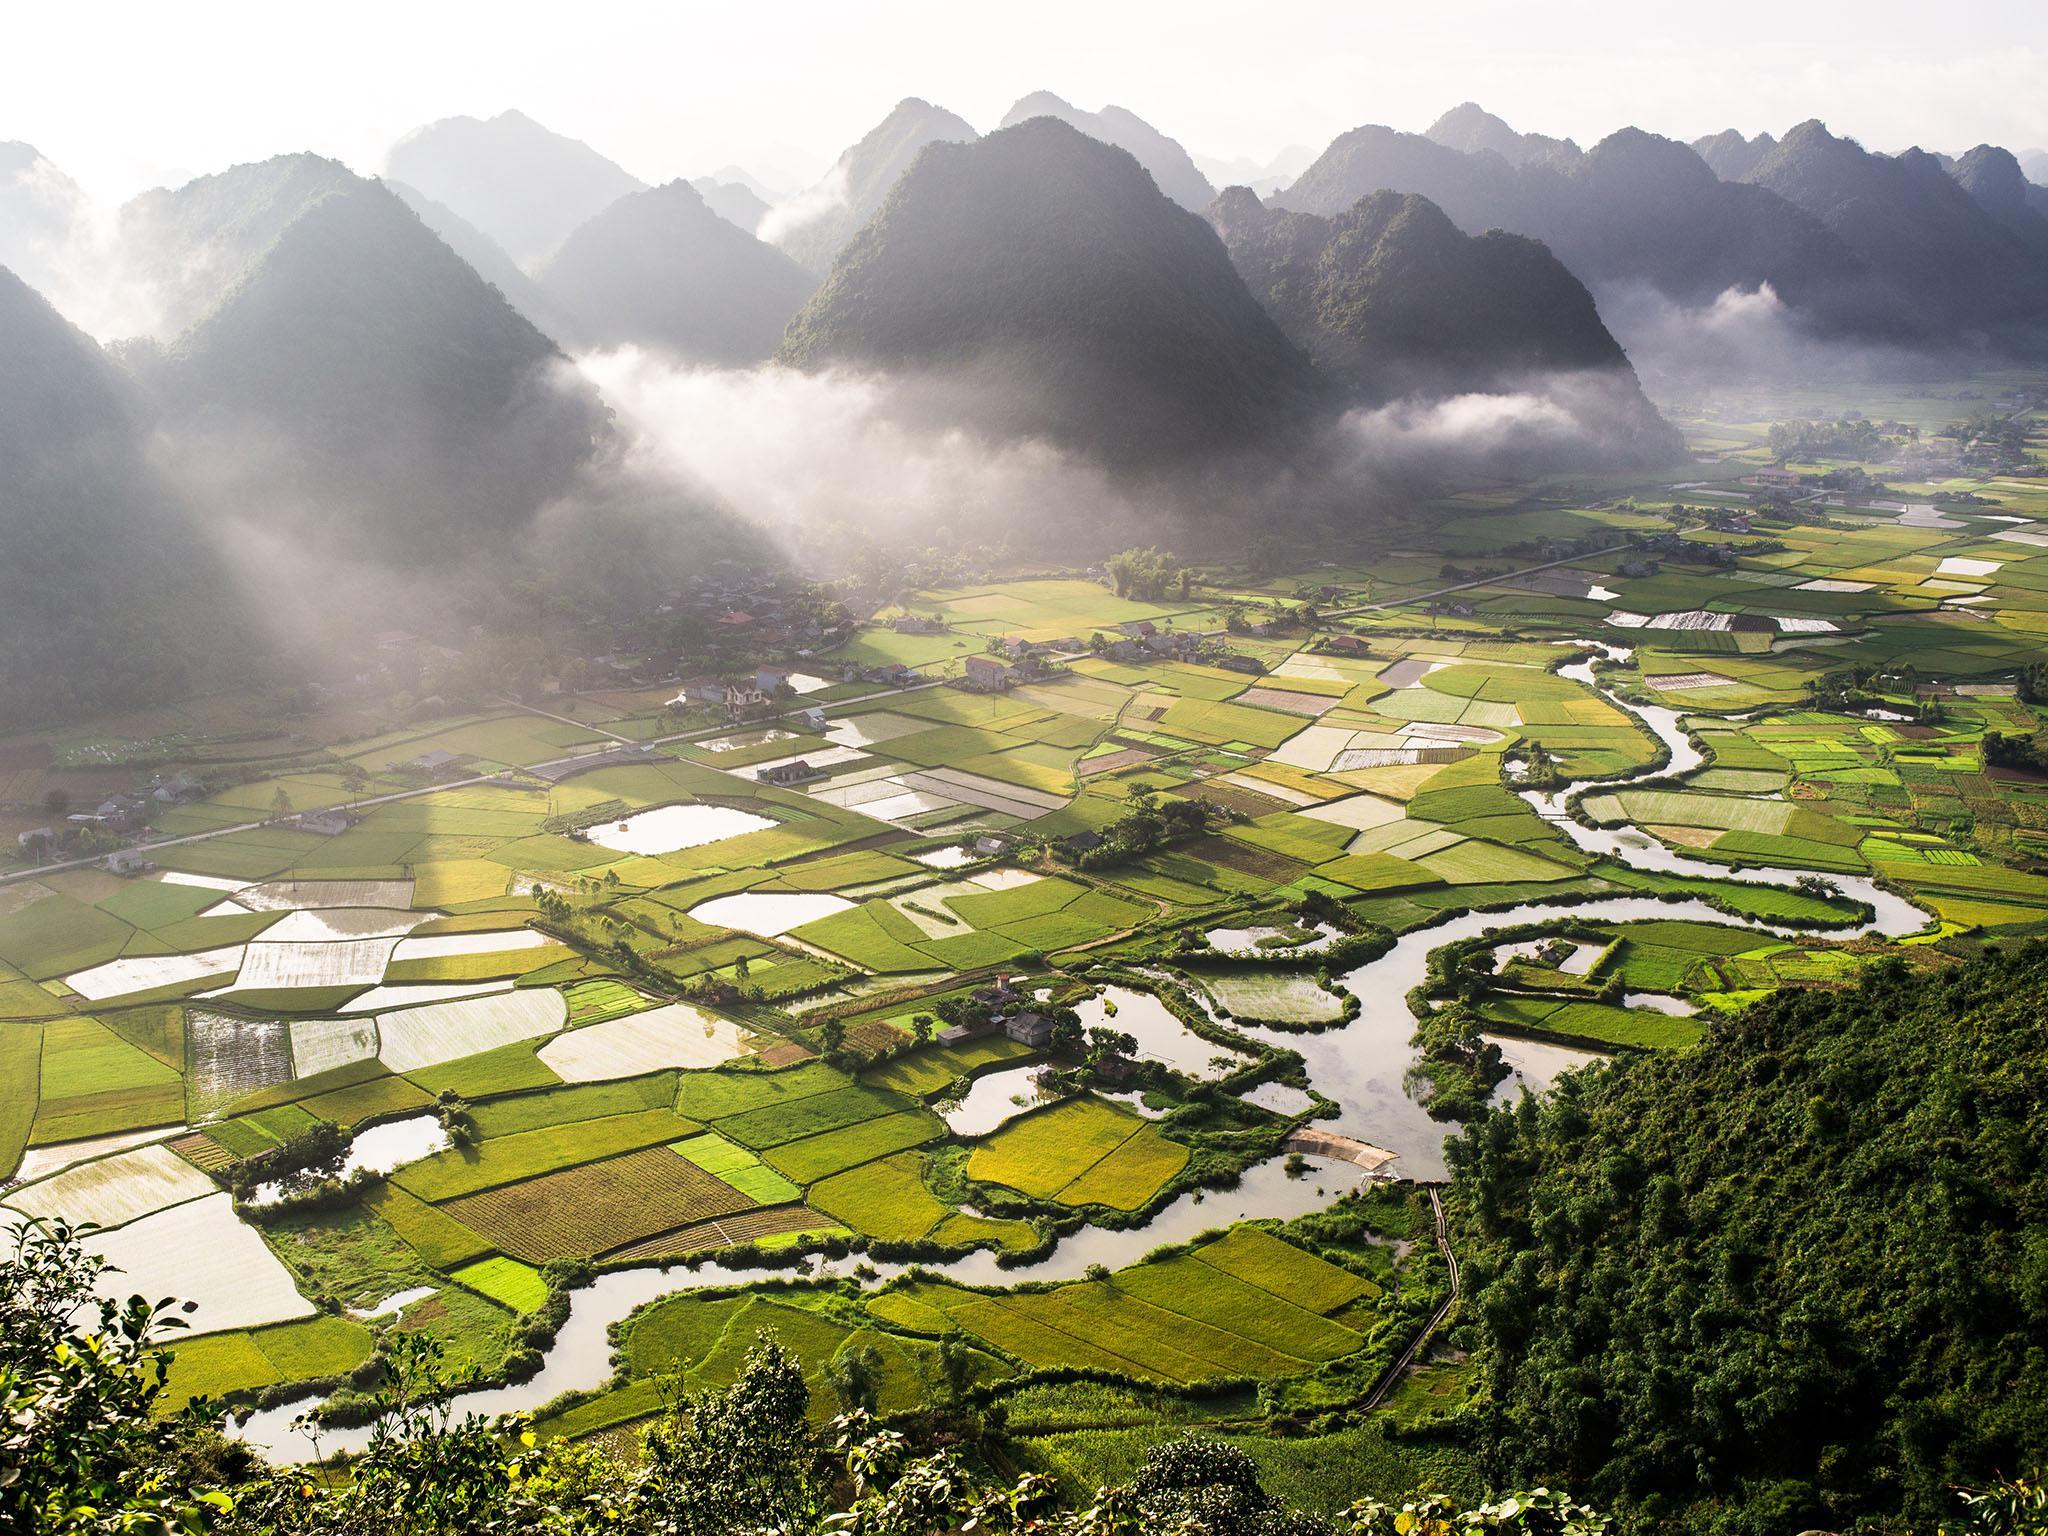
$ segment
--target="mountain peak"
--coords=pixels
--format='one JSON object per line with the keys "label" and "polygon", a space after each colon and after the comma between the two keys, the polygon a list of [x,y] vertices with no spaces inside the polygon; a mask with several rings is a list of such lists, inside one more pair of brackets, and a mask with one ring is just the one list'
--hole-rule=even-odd
{"label": "mountain peak", "polygon": [[1077,110],[1063,98],[1051,91],[1039,90],[1030,93],[1018,100],[1005,115],[1001,126],[1007,127],[1032,116],[1050,116],[1061,117]]}
{"label": "mountain peak", "polygon": [[1518,133],[1508,123],[1469,100],[1443,114],[1422,136],[1434,142],[1467,153],[1496,153],[1514,165],[1548,162],[1564,165],[1576,160],[1581,153],[1574,141],[1537,134]]}
{"label": "mountain peak", "polygon": [[546,127],[514,107],[486,121],[467,116],[444,119],[414,130],[393,146],[386,159],[386,175],[411,185],[488,234],[523,267],[534,269],[576,227],[615,199],[641,189],[644,183],[588,145]]}
{"label": "mountain peak", "polygon": [[1988,206],[2021,207],[2027,204],[2029,183],[2017,157],[2004,148],[1980,143],[1957,160],[1949,173],[1978,201]]}
{"label": "mountain peak", "polygon": [[1628,126],[1601,139],[1586,155],[1588,173],[1624,176],[1647,193],[1654,187],[1658,196],[1688,195],[1718,179],[1706,161],[1689,145]]}
{"label": "mountain peak", "polygon": [[689,362],[740,365],[763,361],[774,354],[787,324],[817,284],[792,258],[721,217],[693,184],[679,179],[619,199],[574,231],[540,276],[542,290],[570,319],[571,339],[582,346],[644,345]]}
{"label": "mountain peak", "polygon": [[1165,198],[1133,156],[1055,118],[1035,116],[972,143],[935,145],[921,155],[886,203],[841,255],[826,283],[790,327],[783,356],[805,368],[845,363],[918,378],[948,414],[1000,438],[1043,438],[1122,469],[1152,469],[1255,445],[1310,409],[1315,393],[1308,367],[1250,295],[1212,229]]}
{"label": "mountain peak", "polygon": [[1039,90],[1020,99],[1005,115],[1000,126],[1008,128],[1038,117],[1061,121],[1083,133],[1130,153],[1150,174],[1160,190],[1189,211],[1200,212],[1212,202],[1216,192],[1184,147],[1130,110],[1113,104],[1093,113],[1076,108],[1053,92]]}
{"label": "mountain peak", "polygon": [[822,182],[777,206],[758,227],[762,235],[816,274],[828,270],[839,251],[880,205],[925,147],[933,143],[973,141],[977,130],[955,114],[920,98],[908,97],[898,102],[874,128],[841,154]]}
{"label": "mountain peak", "polygon": [[1746,137],[1733,128],[1693,141],[1692,147],[1722,181],[1743,181],[1778,144],[1769,133],[1759,133],[1753,140]]}

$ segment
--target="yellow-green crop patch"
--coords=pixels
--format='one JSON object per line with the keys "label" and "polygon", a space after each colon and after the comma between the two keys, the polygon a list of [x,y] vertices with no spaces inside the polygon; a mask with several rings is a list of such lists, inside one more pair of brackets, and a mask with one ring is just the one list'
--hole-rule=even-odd
{"label": "yellow-green crop patch", "polygon": [[403,1168],[392,1176],[392,1183],[423,1200],[437,1203],[625,1152],[675,1141],[701,1127],[664,1108],[514,1133],[437,1154]]}
{"label": "yellow-green crop patch", "polygon": [[768,1150],[762,1159],[797,1184],[811,1184],[833,1174],[888,1155],[939,1139],[945,1135],[945,1123],[924,1110],[908,1110],[858,1122],[840,1129],[784,1143]]}
{"label": "yellow-green crop patch", "polygon": [[1186,1165],[1188,1152],[1142,1119],[1092,1096],[1074,1098],[1015,1118],[977,1145],[965,1165],[970,1178],[1008,1187],[1028,1196],[1069,1204],[1102,1204],[1129,1211],[1143,1205]]}
{"label": "yellow-green crop patch", "polygon": [[520,1314],[531,1313],[546,1301],[547,1286],[539,1270],[512,1258],[497,1256],[459,1267],[451,1272],[451,1277]]}

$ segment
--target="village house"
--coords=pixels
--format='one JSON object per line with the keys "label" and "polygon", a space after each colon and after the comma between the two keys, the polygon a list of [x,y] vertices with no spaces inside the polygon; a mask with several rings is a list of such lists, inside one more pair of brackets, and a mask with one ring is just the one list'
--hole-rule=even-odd
{"label": "village house", "polygon": [[1370,646],[1367,641],[1356,635],[1343,634],[1327,635],[1321,640],[1320,649],[1335,654],[1347,656],[1362,656],[1370,654]]}
{"label": "village house", "polygon": [[961,1044],[992,1033],[996,1027],[995,1019],[981,1016],[942,1030],[935,1037],[937,1043],[948,1046]]}
{"label": "village house", "polygon": [[723,701],[728,715],[733,720],[740,719],[751,713],[767,710],[771,702],[769,696],[759,687],[749,684],[726,684]]}
{"label": "village house", "polygon": [[788,786],[802,783],[823,776],[823,771],[812,766],[806,760],[799,759],[772,765],[757,770],[756,777],[759,782],[779,786]]}
{"label": "village house", "polygon": [[1039,1013],[1027,1011],[1010,1016],[1003,1021],[1002,1030],[1012,1040],[1033,1049],[1043,1049],[1050,1043],[1055,1027],[1051,1019]]}
{"label": "village house", "polygon": [[326,810],[312,811],[301,815],[292,822],[292,826],[298,830],[326,837],[340,836],[355,827],[362,819],[355,813],[341,808],[331,808]]}
{"label": "village house", "polygon": [[115,850],[102,861],[102,867],[112,874],[123,875],[139,874],[155,867],[147,857],[144,850],[132,848]]}
{"label": "village house", "polygon": [[898,633],[920,635],[942,634],[946,632],[946,625],[938,618],[906,614],[896,617],[892,622],[892,629]]}
{"label": "village house", "polygon": [[442,773],[454,768],[466,760],[464,756],[444,749],[434,749],[423,753],[404,763],[394,762],[386,764],[388,768],[395,771],[411,770],[429,773]]}
{"label": "village house", "polygon": [[174,804],[202,798],[206,792],[200,781],[188,774],[180,773],[156,780],[151,797],[159,803]]}
{"label": "village house", "polygon": [[1010,972],[1000,970],[993,985],[976,990],[972,995],[973,1001],[985,1007],[999,1011],[1022,1001],[1023,994],[1010,985]]}
{"label": "village house", "polygon": [[94,810],[70,814],[66,819],[69,825],[80,827],[95,827],[114,832],[125,832],[134,830],[146,820],[147,802],[135,796],[118,795],[101,802]]}
{"label": "village house", "polygon": [[1096,1077],[1104,1081],[1116,1084],[1128,1083],[1136,1074],[1137,1065],[1131,1058],[1119,1055],[1108,1055],[1097,1062],[1094,1069]]}
{"label": "village house", "polygon": [[1756,490],[1776,492],[1799,489],[1803,481],[1796,472],[1781,468],[1761,469],[1750,475],[1743,477],[1742,484]]}
{"label": "village house", "polygon": [[971,656],[966,659],[964,679],[966,687],[976,692],[995,693],[1005,691],[1013,681],[1010,668],[990,656]]}
{"label": "village house", "polygon": [[1190,655],[1199,648],[1200,638],[1192,634],[1156,631],[1144,637],[1142,643],[1149,651],[1158,656],[1172,658]]}
{"label": "village house", "polygon": [[1221,669],[1248,675],[1257,676],[1263,675],[1265,671],[1264,664],[1255,657],[1236,653],[1231,653],[1216,659],[1214,665]]}

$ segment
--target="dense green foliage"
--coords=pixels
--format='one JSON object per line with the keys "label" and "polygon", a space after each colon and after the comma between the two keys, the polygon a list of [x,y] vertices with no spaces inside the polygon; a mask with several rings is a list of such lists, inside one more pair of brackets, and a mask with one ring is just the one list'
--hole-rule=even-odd
{"label": "dense green foliage", "polygon": [[1700,1050],[1624,1059],[1476,1126],[1453,1148],[1469,1246],[1468,1286],[1490,1350],[1491,1403],[1484,1420],[1485,1448],[1497,1476],[1562,1478],[1615,1505],[1682,1516],[1693,1527],[1764,1533],[1903,1515],[1931,1525],[1952,1483],[2020,1469],[2048,1443],[2048,1108],[2038,1091],[2048,1054],[2040,1023],[2048,989],[2048,945],[1984,957],[1928,977],[1887,961],[1851,993],[1781,992],[1721,1025]]}
{"label": "dense green foliage", "polygon": [[955,113],[913,96],[900,101],[878,125],[842,153],[814,195],[805,199],[805,218],[792,222],[777,235],[777,243],[801,264],[819,274],[828,272],[841,249],[864,225],[929,143],[973,142],[977,130]]}
{"label": "dense green foliage", "polygon": [[805,368],[845,363],[948,378],[947,410],[1004,437],[1042,436],[1126,467],[1207,456],[1258,441],[1300,417],[1316,397],[1309,366],[1248,293],[1212,230],[1162,195],[1134,159],[1051,118],[1035,118],[972,144],[931,144],[838,259],[823,287],[791,325],[783,356]]}
{"label": "dense green foliage", "polygon": [[200,669],[211,646],[235,634],[232,615],[212,599],[223,576],[218,561],[144,458],[148,424],[145,403],[107,356],[10,272],[0,271],[0,551],[0,726],[53,715],[83,715],[127,706],[186,689],[200,675],[220,676],[218,661]]}
{"label": "dense green foliage", "polygon": [[[245,478],[250,492],[302,507],[307,535],[330,531],[325,515],[343,514],[352,541],[389,551],[472,540],[482,531],[521,527],[538,507],[567,489],[605,428],[605,411],[591,390],[568,377],[559,350],[427,229],[394,193],[316,160],[329,174],[279,213],[284,222],[276,239],[242,270],[215,273],[215,302],[169,348],[160,370],[145,369],[194,434],[214,438],[222,471]],[[197,259],[219,224],[242,217],[237,197],[257,195],[269,166],[238,167],[166,195],[180,203],[203,196],[221,205],[218,217],[191,220],[190,243],[168,242],[160,260]]]}
{"label": "dense green foliage", "polygon": [[1536,370],[1627,367],[1621,350],[1600,320],[1591,295],[1538,241],[1499,233],[1469,238],[1424,196],[1375,192],[1333,218],[1266,209],[1248,189],[1235,188],[1218,200],[1208,214],[1255,294],[1293,340],[1352,394],[1385,399],[1418,388],[1454,392],[1488,387],[1507,374]]}

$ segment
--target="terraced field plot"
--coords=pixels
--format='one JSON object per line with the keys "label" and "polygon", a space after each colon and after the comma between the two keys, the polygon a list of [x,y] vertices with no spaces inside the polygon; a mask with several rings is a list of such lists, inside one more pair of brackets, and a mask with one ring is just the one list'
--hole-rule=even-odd
{"label": "terraced field plot", "polygon": [[1014,1119],[975,1148],[966,1162],[968,1177],[1004,1186],[1034,1197],[1072,1205],[1099,1204],[1126,1211],[1140,1208],[1186,1165],[1188,1152],[1138,1117],[1099,1100],[1083,1096]]}
{"label": "terraced field plot", "polygon": [[562,1258],[596,1255],[678,1227],[747,1209],[756,1202],[664,1146],[544,1175],[447,1201],[447,1213],[509,1255],[535,1265]]}
{"label": "terraced field plot", "polygon": [[1326,1316],[1378,1288],[1327,1261],[1246,1227],[1187,1255],[1120,1271],[1108,1280],[1067,1284],[1045,1292],[990,1295],[946,1284],[916,1283],[891,1289],[867,1302],[869,1313],[894,1326],[921,1333],[961,1332],[1034,1368],[1082,1367],[1187,1384],[1230,1377],[1287,1377],[1362,1349],[1364,1336]]}

